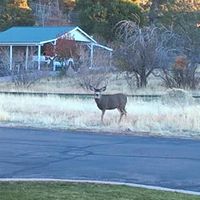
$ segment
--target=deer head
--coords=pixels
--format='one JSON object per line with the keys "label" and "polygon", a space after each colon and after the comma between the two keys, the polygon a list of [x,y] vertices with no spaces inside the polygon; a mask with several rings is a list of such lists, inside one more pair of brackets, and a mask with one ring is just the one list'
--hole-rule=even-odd
{"label": "deer head", "polygon": [[91,91],[93,91],[95,95],[94,98],[96,99],[100,99],[101,97],[101,93],[105,91],[106,90],[106,86],[102,87],[103,88],[98,89],[90,85],[89,87]]}

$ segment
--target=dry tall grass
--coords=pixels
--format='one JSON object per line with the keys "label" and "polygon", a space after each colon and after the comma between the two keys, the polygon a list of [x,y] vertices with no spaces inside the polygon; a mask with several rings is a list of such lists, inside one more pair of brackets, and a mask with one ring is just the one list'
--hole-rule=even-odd
{"label": "dry tall grass", "polygon": [[185,105],[172,105],[164,104],[160,101],[147,102],[130,98],[129,97],[127,107],[128,117],[123,119],[120,125],[117,123],[119,116],[118,110],[106,111],[105,118],[104,117],[105,125],[101,124],[100,119],[101,111],[97,108],[93,99],[66,98],[55,96],[37,97],[39,96],[24,96],[0,95],[0,123],[3,125],[7,125],[44,128],[78,129],[89,129],[97,131],[111,131],[114,133],[124,133],[128,132],[133,134],[139,131],[139,134],[174,136],[189,137],[200,137],[200,112],[198,112],[200,105],[194,103]]}
{"label": "dry tall grass", "polygon": [[[69,77],[71,76],[64,77],[60,77],[54,76],[56,77],[52,77],[44,78],[36,82],[29,87],[29,88],[17,86],[13,83],[8,81],[7,82],[3,79],[2,81],[0,77],[0,91],[4,91],[9,92],[7,91],[15,92],[13,91],[28,92],[38,92],[65,93],[86,93],[90,92],[84,89],[80,86],[80,76],[75,76]],[[109,93],[113,93],[122,92],[128,94],[161,94],[167,89],[161,84],[161,80],[156,79],[158,78],[153,78],[150,80],[147,88],[145,88],[137,89],[135,86],[135,89],[130,89],[125,78],[123,73],[119,74],[120,73],[111,74],[113,73],[108,73],[105,78],[105,79],[108,84],[107,91]],[[94,79],[94,82],[98,79],[99,75],[87,75],[89,74],[85,75],[87,79]]]}

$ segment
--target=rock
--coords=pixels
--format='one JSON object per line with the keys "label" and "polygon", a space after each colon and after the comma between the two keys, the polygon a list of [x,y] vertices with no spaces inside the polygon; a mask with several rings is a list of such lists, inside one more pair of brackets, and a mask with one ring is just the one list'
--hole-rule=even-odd
{"label": "rock", "polygon": [[194,103],[194,99],[190,93],[182,89],[175,88],[167,90],[165,94],[163,95],[161,99],[162,99],[162,103],[166,104],[179,105],[189,105]]}

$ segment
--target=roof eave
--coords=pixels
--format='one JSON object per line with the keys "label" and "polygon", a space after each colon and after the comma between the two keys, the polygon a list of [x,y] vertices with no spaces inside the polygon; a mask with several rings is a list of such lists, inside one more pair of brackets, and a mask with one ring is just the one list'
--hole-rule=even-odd
{"label": "roof eave", "polygon": [[44,41],[41,41],[39,44],[43,45],[44,44],[52,42],[54,42],[58,39],[57,38],[55,39],[48,40]]}
{"label": "roof eave", "polygon": [[0,42],[0,46],[36,46],[41,45],[40,42],[23,43],[24,42],[20,43],[22,42],[17,43],[15,42],[16,43],[11,42],[7,42],[3,43],[5,42]]}

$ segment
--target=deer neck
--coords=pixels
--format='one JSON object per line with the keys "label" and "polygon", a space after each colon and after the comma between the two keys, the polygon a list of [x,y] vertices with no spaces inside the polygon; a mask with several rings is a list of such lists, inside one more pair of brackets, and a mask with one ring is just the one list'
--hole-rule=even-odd
{"label": "deer neck", "polygon": [[95,98],[96,105],[97,104],[99,104],[101,100],[101,98]]}
{"label": "deer neck", "polygon": [[99,98],[95,98],[95,102],[96,102],[98,108],[101,110],[103,109],[101,103],[101,97]]}

